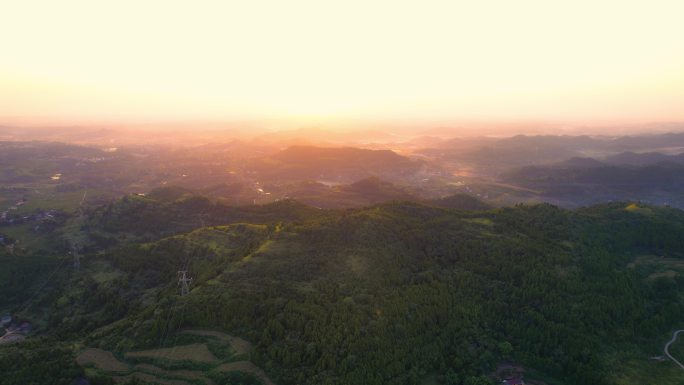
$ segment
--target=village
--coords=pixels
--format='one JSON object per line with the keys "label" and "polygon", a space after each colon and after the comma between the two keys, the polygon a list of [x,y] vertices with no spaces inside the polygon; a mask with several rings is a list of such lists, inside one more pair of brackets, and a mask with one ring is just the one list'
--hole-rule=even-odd
{"label": "village", "polygon": [[[37,232],[48,230],[53,227],[60,218],[60,212],[53,209],[37,209],[31,213],[18,213],[18,208],[26,204],[27,200],[24,197],[13,205],[0,212],[0,227],[7,226],[17,226],[25,224],[30,224],[30,230]],[[14,246],[19,241],[4,234],[0,233],[0,247],[5,247],[10,254],[13,253]]]}
{"label": "village", "polygon": [[28,321],[20,319],[17,317],[8,314],[2,316],[0,319],[0,327],[4,330],[0,338],[0,345],[19,342],[25,339],[32,329],[32,325]]}
{"label": "village", "polygon": [[36,210],[36,213],[21,215],[16,213],[17,208],[26,204],[26,200],[20,200],[6,210],[1,212],[0,213],[0,225],[15,225],[30,222],[54,219],[56,214],[56,210]]}

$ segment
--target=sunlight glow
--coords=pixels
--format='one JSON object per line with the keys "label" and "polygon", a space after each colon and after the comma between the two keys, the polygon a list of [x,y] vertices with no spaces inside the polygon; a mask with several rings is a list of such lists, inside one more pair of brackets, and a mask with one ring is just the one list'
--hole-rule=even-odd
{"label": "sunlight glow", "polygon": [[113,119],[158,118],[310,118],[449,119],[485,117],[489,119],[671,120],[684,119],[684,41],[684,2],[659,0],[628,1],[598,0],[564,1],[543,0],[485,1],[228,1],[74,0],[52,1],[0,1],[0,118]]}

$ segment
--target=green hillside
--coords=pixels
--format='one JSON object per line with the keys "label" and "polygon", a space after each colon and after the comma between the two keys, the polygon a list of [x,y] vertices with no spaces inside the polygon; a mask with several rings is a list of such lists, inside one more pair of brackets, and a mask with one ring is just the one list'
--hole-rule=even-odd
{"label": "green hillside", "polygon": [[[526,381],[543,381],[549,385],[592,384],[626,384],[638,379],[641,384],[683,383],[684,372],[672,370],[673,363],[648,360],[660,352],[672,329],[684,324],[684,239],[684,213],[678,210],[617,203],[570,211],[547,205],[521,206],[480,211],[465,211],[407,202],[341,211],[317,210],[288,200],[265,206],[226,207],[195,197],[165,203],[131,196],[90,213],[84,230],[91,239],[80,272],[62,269],[35,299],[12,297],[37,302],[27,312],[45,336],[0,349],[0,370],[16,383],[41,383],[29,359],[8,359],[28,355],[71,363],[62,365],[65,385],[80,371],[96,381],[184,381],[188,383],[256,383],[270,381],[279,384],[490,384],[498,365],[511,361],[526,368]],[[172,358],[134,358],[151,349],[182,349],[190,344],[207,347],[216,359],[208,362],[176,361]],[[127,371],[117,376],[102,368],[75,364],[87,347],[113,353]],[[213,341],[183,334],[189,329],[221,331],[249,342],[253,349],[241,355]],[[189,296],[179,297],[176,272],[185,269],[193,279]],[[245,380],[220,371],[228,367],[246,375]],[[197,372],[198,378],[183,377],[182,369]]]}

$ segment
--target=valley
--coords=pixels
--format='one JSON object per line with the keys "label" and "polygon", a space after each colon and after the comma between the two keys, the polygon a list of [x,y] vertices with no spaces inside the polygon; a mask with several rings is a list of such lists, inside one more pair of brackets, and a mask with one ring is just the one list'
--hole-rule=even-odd
{"label": "valley", "polygon": [[[9,383],[37,383],[130,384],[426,384],[477,385],[503,381],[503,376],[522,376],[527,384],[565,385],[576,384],[608,385],[682,383],[684,374],[671,359],[658,359],[671,332],[684,324],[684,285],[684,216],[674,200],[653,201],[653,192],[642,186],[633,195],[567,194],[559,208],[545,166],[562,181],[603,166],[605,161],[570,160],[567,167],[541,164],[492,175],[456,176],[449,162],[389,153],[385,150],[305,149],[303,159],[319,158],[328,174],[320,174],[319,164],[297,160],[301,148],[277,149],[254,163],[280,162],[267,176],[248,160],[216,145],[214,153],[186,148],[143,149],[102,152],[94,147],[6,142],[2,167],[4,218],[2,225],[0,313],[31,325],[23,340],[0,346],[0,367]],[[611,190],[609,177],[591,179],[592,189]],[[180,291],[178,271],[192,277],[187,296]],[[660,194],[676,194],[677,189],[654,180]],[[16,171],[23,156],[42,164],[23,169]],[[519,374],[501,374],[500,367],[520,367]],[[342,165],[350,152],[361,161]],[[166,169],[170,163],[186,165],[173,173]],[[98,162],[87,162],[83,156],[95,153]],[[631,174],[643,166],[624,165]],[[568,182],[577,189],[585,182]]]}

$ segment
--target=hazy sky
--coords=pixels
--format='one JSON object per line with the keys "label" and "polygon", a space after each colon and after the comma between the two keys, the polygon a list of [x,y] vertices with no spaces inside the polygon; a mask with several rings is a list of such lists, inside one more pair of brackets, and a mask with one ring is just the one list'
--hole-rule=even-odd
{"label": "hazy sky", "polygon": [[63,122],[116,119],[328,119],[357,118],[415,120],[502,119],[546,119],[580,121],[684,121],[684,1],[576,0],[429,1],[317,0],[234,1],[62,0],[0,0],[0,121],[52,120]]}

